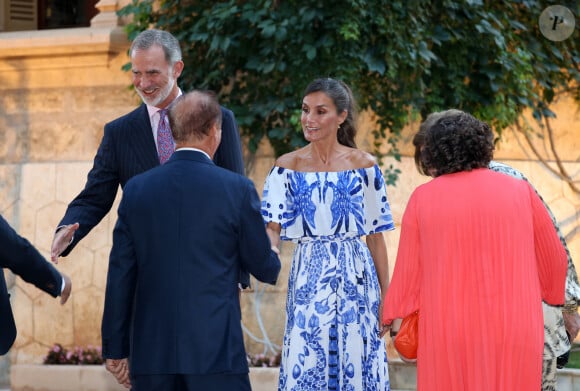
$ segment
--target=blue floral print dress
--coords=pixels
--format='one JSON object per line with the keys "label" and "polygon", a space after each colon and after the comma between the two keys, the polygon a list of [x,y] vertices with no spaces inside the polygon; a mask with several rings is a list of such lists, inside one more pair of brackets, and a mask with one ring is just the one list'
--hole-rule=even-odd
{"label": "blue floral print dress", "polygon": [[378,309],[380,302],[380,288],[371,254],[361,236],[393,229],[394,225],[387,198],[385,184],[379,166],[337,172],[300,172],[275,166],[270,172],[265,183],[262,202],[262,211],[265,221],[281,224],[281,239],[296,242],[289,278],[286,309],[287,317],[278,390],[299,391],[328,390],[357,391],[390,390],[385,343],[378,335]]}

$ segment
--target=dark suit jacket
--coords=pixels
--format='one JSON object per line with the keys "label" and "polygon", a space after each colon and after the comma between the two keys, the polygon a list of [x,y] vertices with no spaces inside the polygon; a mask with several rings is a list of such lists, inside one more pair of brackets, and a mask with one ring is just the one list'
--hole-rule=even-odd
{"label": "dark suit jacket", "polygon": [[[134,176],[160,165],[146,104],[142,104],[137,109],[105,125],[103,138],[94,159],[93,167],[89,173],[85,187],[69,205],[65,214],[58,226],[72,224],[79,221],[80,225],[74,236],[73,241],[61,255],[67,256],[78,242],[88,234],[104,217],[110,210],[115,199],[119,185],[123,188],[128,180]],[[241,144],[237,125],[233,113],[229,110],[222,107],[222,140],[214,158],[215,163],[219,166],[244,175],[244,166],[241,150]],[[244,272],[239,279],[243,285],[249,286],[249,276]]]}
{"label": "dark suit jacket", "polygon": [[[32,284],[54,297],[60,294],[62,282],[62,278],[60,274],[33,246],[30,242],[16,233],[0,215],[0,267],[9,269],[27,282]],[[1,270],[0,281],[0,355],[5,354],[11,347],[16,336],[16,331],[5,280],[4,275],[4,270]]]}
{"label": "dark suit jacket", "polygon": [[280,261],[271,247],[260,212],[260,200],[252,182],[244,177],[216,166],[201,151],[181,150],[175,152],[166,164],[135,177],[126,184],[118,212],[109,264],[102,330],[103,354],[105,358],[130,358],[131,374],[240,374],[249,372],[240,321],[241,312],[237,286],[238,274],[242,267],[261,281],[274,284],[280,271]]}

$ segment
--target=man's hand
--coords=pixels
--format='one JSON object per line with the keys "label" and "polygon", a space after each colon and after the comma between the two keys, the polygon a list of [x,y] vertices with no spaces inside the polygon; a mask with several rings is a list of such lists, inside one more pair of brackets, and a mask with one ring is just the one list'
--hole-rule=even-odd
{"label": "man's hand", "polygon": [[61,275],[65,283],[65,285],[61,293],[60,298],[61,296],[60,303],[61,305],[65,304],[69,298],[71,293],[72,287],[72,283],[70,278],[66,275],[61,273]]}
{"label": "man's hand", "polygon": [[51,250],[51,259],[53,263],[58,264],[58,258],[62,253],[69,245],[73,237],[75,232],[79,227],[79,222],[73,224],[67,225],[62,227],[56,231],[53,240]]}
{"label": "man's hand", "polygon": [[106,359],[106,368],[109,372],[113,374],[119,384],[123,385],[125,388],[130,389],[131,387],[128,357],[123,359]]}
{"label": "man's hand", "polygon": [[574,341],[580,330],[580,316],[577,312],[573,313],[563,312],[564,323],[566,330],[570,336],[571,342]]}

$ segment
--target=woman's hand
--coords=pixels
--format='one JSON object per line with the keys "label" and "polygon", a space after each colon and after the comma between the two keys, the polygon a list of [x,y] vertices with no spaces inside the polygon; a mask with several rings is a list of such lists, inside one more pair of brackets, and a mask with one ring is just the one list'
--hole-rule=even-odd
{"label": "woman's hand", "polygon": [[391,325],[384,324],[382,319],[383,317],[383,308],[385,295],[381,295],[381,298],[379,306],[378,315],[378,319],[379,325],[378,323],[379,331],[379,337],[381,338],[390,330],[391,326]]}
{"label": "woman's hand", "polygon": [[387,333],[388,332],[390,331],[391,327],[390,325],[383,324],[379,329],[379,336],[380,338],[384,337]]}
{"label": "woman's hand", "polygon": [[578,312],[572,313],[563,312],[564,323],[566,330],[570,336],[571,343],[574,340],[580,330],[580,316]]}

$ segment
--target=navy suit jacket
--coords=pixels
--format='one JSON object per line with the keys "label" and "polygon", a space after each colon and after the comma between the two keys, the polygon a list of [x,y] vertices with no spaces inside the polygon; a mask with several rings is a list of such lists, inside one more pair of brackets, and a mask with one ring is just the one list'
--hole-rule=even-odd
{"label": "navy suit jacket", "polygon": [[[123,188],[128,180],[134,176],[160,165],[146,104],[141,104],[137,109],[105,125],[103,138],[94,159],[94,164],[88,175],[85,187],[69,205],[64,216],[58,226],[72,224],[79,221],[79,227],[75,234],[72,242],[62,254],[62,256],[68,255],[78,242],[88,234],[105,216],[110,210],[114,202],[119,185]],[[214,158],[215,163],[219,166],[240,174],[244,176],[244,170],[239,133],[235,118],[231,111],[222,107],[222,140]],[[244,285],[249,286],[249,277],[247,273],[241,273],[240,282]]]}
{"label": "navy suit jacket", "polygon": [[241,374],[249,372],[240,321],[241,313],[237,286],[239,269],[245,269],[261,281],[274,284],[280,271],[280,260],[272,250],[260,211],[260,199],[250,179],[216,166],[202,152],[178,149],[164,165],[134,177],[126,184],[118,212],[109,264],[102,328],[102,345],[104,358],[130,358],[131,374]]}
{"label": "navy suit jacket", "polygon": [[[7,268],[27,282],[32,284],[54,297],[60,294],[62,283],[62,278],[60,274],[36,249],[29,241],[17,234],[1,215],[0,217],[0,268]],[[7,353],[13,343],[16,336],[16,329],[10,304],[3,269],[0,276],[0,355]]]}

